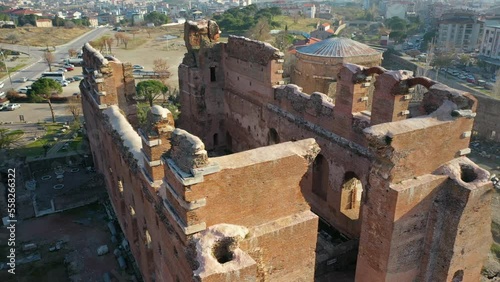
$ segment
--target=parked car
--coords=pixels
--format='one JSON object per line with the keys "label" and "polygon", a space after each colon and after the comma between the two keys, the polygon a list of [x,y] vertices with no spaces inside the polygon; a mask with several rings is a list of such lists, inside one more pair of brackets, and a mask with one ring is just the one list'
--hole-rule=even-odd
{"label": "parked car", "polygon": [[63,68],[59,68],[58,71],[59,72],[67,72],[67,69]]}
{"label": "parked car", "polygon": [[470,83],[476,84],[477,83],[475,79],[476,78],[467,77],[467,80],[466,81]]}
{"label": "parked car", "polygon": [[3,88],[5,86],[4,82],[0,82],[0,88]]}
{"label": "parked car", "polygon": [[484,88],[489,90],[493,90],[493,89],[495,85],[492,83],[488,82],[483,85]]}
{"label": "parked car", "polygon": [[71,83],[75,81],[74,78],[68,78],[65,80],[69,83]]}
{"label": "parked car", "polygon": [[82,80],[82,77],[80,76],[75,76],[73,77],[74,81],[78,81]]}
{"label": "parked car", "polygon": [[28,89],[29,91],[28,87],[20,87],[17,92],[19,93],[26,94],[27,94]]}
{"label": "parked car", "polygon": [[11,104],[7,105],[7,110],[14,111],[16,109],[20,108],[21,106],[22,105],[18,104],[14,103],[16,104]]}
{"label": "parked car", "polygon": [[65,68],[72,67],[72,68],[76,67],[72,64],[69,64],[67,63],[62,66]]}
{"label": "parked car", "polygon": [[74,70],[74,67],[66,67],[65,69],[68,71],[70,71]]}
{"label": "parked car", "polygon": [[133,65],[133,69],[140,70],[144,69],[144,67],[140,65]]}
{"label": "parked car", "polygon": [[26,77],[22,77],[18,80],[21,82],[25,82],[29,79]]}

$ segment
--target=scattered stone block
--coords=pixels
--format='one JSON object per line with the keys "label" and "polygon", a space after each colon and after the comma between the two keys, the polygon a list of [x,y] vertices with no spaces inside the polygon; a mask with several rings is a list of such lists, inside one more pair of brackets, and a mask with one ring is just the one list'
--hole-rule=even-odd
{"label": "scattered stone block", "polygon": [[101,256],[107,254],[109,251],[109,249],[107,245],[103,245],[99,247],[98,246],[97,252],[98,256]]}
{"label": "scattered stone block", "polygon": [[37,245],[33,243],[28,243],[30,244],[25,244],[23,247],[23,251],[26,251],[33,250],[37,249]]}
{"label": "scattered stone block", "polygon": [[111,233],[111,235],[116,236],[117,232],[116,233],[116,229],[112,222],[108,222],[108,224],[107,225]]}
{"label": "scattered stone block", "polygon": [[103,277],[103,281],[106,282],[111,282],[111,277],[109,273],[110,272],[105,272],[107,273],[104,273]]}
{"label": "scattered stone block", "polygon": [[123,256],[119,256],[117,259],[119,265],[121,269],[126,269],[126,264],[125,260]]}
{"label": "scattered stone block", "polygon": [[18,265],[20,265],[37,261],[41,259],[41,257],[40,253],[35,253],[23,258],[20,258],[17,262]]}
{"label": "scattered stone block", "polygon": [[113,252],[116,257],[122,256],[121,255],[121,251],[119,249],[115,249],[114,252]]}

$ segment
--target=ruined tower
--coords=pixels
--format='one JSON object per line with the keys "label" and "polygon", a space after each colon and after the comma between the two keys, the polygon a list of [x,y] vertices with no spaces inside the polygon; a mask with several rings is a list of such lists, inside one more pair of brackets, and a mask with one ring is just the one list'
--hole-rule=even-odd
{"label": "ruined tower", "polygon": [[[199,45],[197,50],[188,48],[184,63],[179,66],[181,89],[181,124],[185,125],[203,140],[209,153],[222,149],[228,152],[238,152],[284,142],[314,138],[322,149],[301,183],[301,191],[315,213],[325,222],[353,240],[351,245],[357,250],[356,281],[451,281],[460,276],[466,281],[478,281],[482,264],[490,245],[490,185],[488,173],[468,159],[470,136],[477,106],[477,100],[471,95],[423,77],[414,77],[410,71],[391,71],[378,67],[366,67],[345,63],[337,74],[337,97],[335,105],[323,92],[305,93],[300,85],[283,85],[281,76],[282,72],[283,54],[269,44],[231,35],[227,43],[216,43],[210,39],[208,30],[215,27],[213,22],[188,22],[186,26],[187,47],[196,42],[211,42]],[[316,260],[316,269],[333,269],[341,264],[333,252]],[[416,84],[428,88],[419,107],[410,107],[411,90]],[[368,104],[368,86],[375,81],[372,102]],[[212,79],[212,68],[217,63],[216,81]]]}

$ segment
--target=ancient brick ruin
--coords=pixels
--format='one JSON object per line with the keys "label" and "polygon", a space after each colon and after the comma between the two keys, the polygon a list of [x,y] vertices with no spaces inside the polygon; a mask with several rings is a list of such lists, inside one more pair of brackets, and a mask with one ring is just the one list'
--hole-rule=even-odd
{"label": "ancient brick ruin", "polygon": [[[359,250],[356,271],[356,281],[450,281],[454,275],[463,273],[464,281],[478,281],[482,264],[490,245],[489,191],[488,174],[466,158],[477,104],[473,95],[458,91],[426,78],[414,77],[410,71],[388,71],[379,67],[367,68],[346,63],[337,76],[337,96],[335,105],[322,93],[304,93],[299,85],[283,85],[281,76],[283,54],[269,44],[238,37],[230,36],[228,43],[220,43],[201,32],[199,22],[196,27],[186,24],[188,53],[179,69],[181,96],[181,127],[198,136],[204,141],[207,149],[216,153],[225,151],[238,152],[283,142],[314,138],[322,149],[314,161],[312,170],[301,181],[301,190],[314,212],[338,230],[352,238],[359,238]],[[418,84],[429,89],[419,107],[410,107],[411,89]],[[372,105],[368,105],[368,89],[376,77]],[[205,28],[213,31],[216,22],[207,22]]]}
{"label": "ancient brick ruin", "polygon": [[[339,71],[335,104],[323,93],[304,93],[299,86],[282,84],[283,54],[269,44],[232,36],[227,43],[218,43],[219,29],[215,22],[186,23],[185,38],[188,51],[179,69],[181,119],[177,128],[170,112],[157,105],[150,109],[146,126],[139,126],[135,112],[133,78],[130,65],[104,58],[88,44],[83,49],[85,79],[80,85],[87,130],[97,169],[105,175],[109,196],[145,281],[314,281],[315,269],[333,267],[337,262],[330,256],[316,258],[318,217],[353,240],[357,250],[356,281],[462,281],[478,281],[482,265],[490,246],[490,176],[466,157],[477,104],[474,97],[426,78],[415,77],[409,72],[347,64]],[[418,84],[429,89],[419,108],[410,107],[410,89]],[[367,102],[368,86],[376,78],[371,108]]]}

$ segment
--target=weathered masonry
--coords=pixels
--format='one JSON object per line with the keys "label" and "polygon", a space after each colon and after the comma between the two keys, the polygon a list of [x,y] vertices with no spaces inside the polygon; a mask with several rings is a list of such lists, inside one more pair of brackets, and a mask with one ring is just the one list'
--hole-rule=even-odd
{"label": "weathered masonry", "polygon": [[315,251],[317,236],[318,217],[313,213],[300,190],[305,175],[310,173],[312,163],[319,152],[319,146],[313,138],[262,147],[224,156],[209,157],[204,144],[199,138],[175,126],[172,114],[161,106],[153,106],[149,111],[146,124],[139,126],[136,116],[132,70],[130,64],[124,64],[115,59],[109,61],[87,43],[83,49],[85,79],[80,84],[86,127],[96,167],[105,177],[109,195],[120,224],[145,281],[312,281],[314,277]]}
{"label": "weathered masonry", "polygon": [[[131,65],[105,58],[88,44],[83,47],[84,80],[80,84],[86,127],[96,167],[105,176],[108,192],[120,224],[145,281],[313,281],[315,272],[337,266],[338,262],[329,255],[317,255],[319,238],[317,231],[319,218],[356,242],[356,281],[478,281],[482,265],[490,245],[490,176],[466,157],[477,106],[475,97],[422,77],[413,77],[409,71],[389,71],[382,68],[345,64],[338,72],[335,104],[323,93],[304,93],[299,85],[285,85],[282,81],[283,54],[268,44],[239,37],[230,37],[228,43],[218,43],[219,29],[215,21],[185,24],[185,39],[188,52],[179,68],[182,114],[178,127],[169,111],[159,106],[151,107],[145,123],[139,122],[136,111],[134,82]],[[428,90],[420,105],[412,105],[410,89],[421,84]],[[369,86],[374,82],[374,91],[369,98]]]}
{"label": "weathered masonry", "polygon": [[[282,78],[283,54],[269,44],[231,35],[227,43],[218,43],[219,29],[214,21],[185,24],[185,39],[188,52],[179,68],[179,78],[181,94],[181,115],[180,126],[199,137],[210,153],[216,155],[222,152],[239,152],[313,137],[322,149],[300,183],[302,193],[315,213],[342,233],[359,240],[356,270],[356,281],[453,281],[479,281],[481,267],[490,246],[490,193],[489,175],[467,158],[473,122],[476,114],[477,102],[473,96],[423,77],[414,77],[409,71],[389,71],[379,67],[365,67],[346,63],[338,73],[335,105],[322,93],[304,93],[299,85],[284,85]],[[417,85],[423,85],[428,90],[419,105],[410,105],[412,88]],[[373,80],[375,89],[370,97],[368,89]]]}

